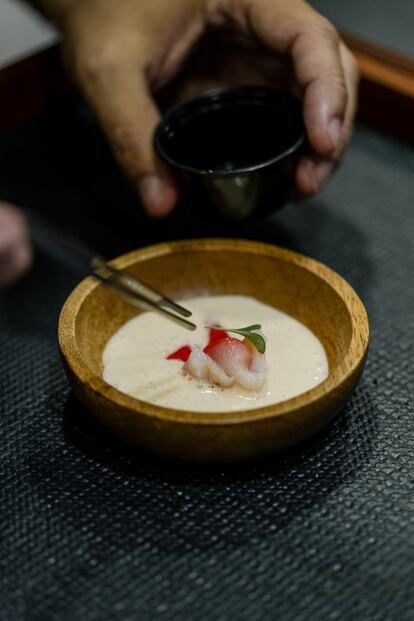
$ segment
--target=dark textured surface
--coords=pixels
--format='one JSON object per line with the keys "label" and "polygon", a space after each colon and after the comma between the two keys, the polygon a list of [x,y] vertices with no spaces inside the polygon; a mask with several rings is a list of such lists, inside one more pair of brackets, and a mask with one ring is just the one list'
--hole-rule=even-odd
{"label": "dark textured surface", "polygon": [[367,305],[372,327],[372,345],[364,378],[353,399],[333,424],[318,439],[291,454],[265,464],[225,470],[177,468],[136,455],[99,432],[70,394],[58,357],[56,338],[57,313],[78,277],[39,255],[34,271],[18,287],[0,294],[1,589],[0,614],[1,621],[211,620],[215,621],[285,619],[299,621],[327,620],[406,621],[414,618],[414,410],[413,406],[414,250],[414,150],[359,127],[347,160],[337,177],[317,200],[287,209],[274,219],[239,230],[227,230],[178,215],[164,223],[149,223],[140,216],[132,195],[116,171],[99,137],[79,113],[67,108],[61,115],[15,133],[0,142],[0,196],[38,207],[72,227],[109,256],[158,239],[216,233],[239,235],[282,244],[323,260],[347,278]]}

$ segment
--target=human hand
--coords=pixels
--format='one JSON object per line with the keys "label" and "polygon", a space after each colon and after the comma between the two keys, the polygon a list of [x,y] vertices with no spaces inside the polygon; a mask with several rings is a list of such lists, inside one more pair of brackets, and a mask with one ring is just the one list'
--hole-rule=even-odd
{"label": "human hand", "polygon": [[0,202],[0,287],[4,287],[13,283],[29,269],[32,261],[32,251],[29,239],[29,233],[27,225],[23,216],[19,210],[13,206],[4,202]]}
{"label": "human hand", "polygon": [[312,194],[319,190],[340,160],[350,139],[357,101],[358,72],[356,62],[332,25],[302,0],[134,0],[91,0],[84,2],[73,0],[39,0],[45,12],[54,18],[63,33],[64,52],[70,69],[92,105],[120,164],[135,186],[148,213],[156,217],[166,215],[176,203],[177,188],[173,179],[157,160],[152,147],[153,131],[161,116],[152,94],[175,84],[174,95],[181,97],[220,84],[269,84],[291,88],[303,96],[304,118],[311,151],[301,158],[296,173],[296,186],[301,193]]}

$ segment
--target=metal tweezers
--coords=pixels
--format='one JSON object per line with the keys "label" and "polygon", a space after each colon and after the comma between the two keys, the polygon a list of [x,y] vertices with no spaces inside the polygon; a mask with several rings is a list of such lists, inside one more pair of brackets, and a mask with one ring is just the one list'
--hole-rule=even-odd
{"label": "metal tweezers", "polygon": [[92,276],[99,280],[118,293],[128,301],[141,308],[143,307],[157,312],[165,316],[180,325],[190,330],[196,330],[196,325],[186,319],[192,315],[190,311],[183,307],[153,288],[134,277],[125,271],[117,269],[107,264],[104,259],[96,256],[91,261],[93,269]]}
{"label": "metal tweezers", "polygon": [[153,288],[137,279],[127,272],[111,266],[93,250],[79,239],[57,227],[42,215],[29,208],[24,208],[23,210],[29,222],[32,239],[43,251],[78,271],[92,270],[92,276],[119,294],[129,302],[140,308],[155,311],[185,328],[191,330],[196,330],[196,325],[185,318],[191,317],[191,312]]}

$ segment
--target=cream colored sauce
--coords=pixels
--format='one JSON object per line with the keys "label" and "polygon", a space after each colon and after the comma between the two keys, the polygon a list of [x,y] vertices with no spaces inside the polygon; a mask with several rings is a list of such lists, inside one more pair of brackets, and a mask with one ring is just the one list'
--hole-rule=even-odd
{"label": "cream colored sauce", "polygon": [[[328,375],[328,363],[325,352],[320,342],[310,330],[290,316],[252,298],[243,296],[212,296],[194,298],[185,300],[185,306],[193,312],[192,320],[198,326],[196,331],[190,332],[154,313],[148,312],[137,316],[126,323],[111,337],[103,353],[104,379],[121,391],[141,400],[176,409],[199,411],[232,411],[256,408],[282,401],[305,392],[325,380]],[[166,356],[185,344],[205,346],[208,341],[208,331],[203,326],[214,324],[226,327],[241,327],[259,322],[267,341],[266,356],[268,371],[268,378],[261,392],[253,393],[242,389],[236,385],[231,388],[223,389],[193,378],[183,373],[183,362],[179,360],[167,360]]]}

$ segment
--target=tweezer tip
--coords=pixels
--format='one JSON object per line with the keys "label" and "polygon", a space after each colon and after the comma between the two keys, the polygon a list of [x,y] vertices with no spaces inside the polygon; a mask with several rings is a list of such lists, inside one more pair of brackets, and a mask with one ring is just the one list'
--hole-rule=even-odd
{"label": "tweezer tip", "polygon": [[192,312],[185,308],[179,305],[170,299],[168,298],[163,297],[163,298],[160,303],[161,305],[166,306],[172,309],[176,312],[185,317],[189,317],[192,316]]}
{"label": "tweezer tip", "polygon": [[192,316],[192,312],[186,309],[180,307],[181,312],[183,316],[187,317],[191,317]]}

